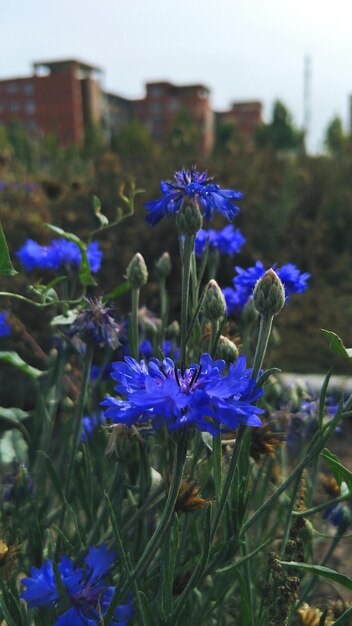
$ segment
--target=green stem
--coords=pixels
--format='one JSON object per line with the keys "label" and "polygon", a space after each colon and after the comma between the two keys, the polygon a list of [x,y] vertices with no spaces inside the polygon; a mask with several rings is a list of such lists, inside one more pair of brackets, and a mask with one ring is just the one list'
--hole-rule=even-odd
{"label": "green stem", "polygon": [[166,281],[164,276],[159,278],[160,302],[160,315],[161,321],[160,342],[162,346],[165,339],[165,330],[167,326],[168,322],[168,297],[166,287]]}
{"label": "green stem", "polygon": [[174,510],[178,495],[182,477],[184,465],[186,457],[188,437],[186,432],[182,432],[180,436],[176,449],[170,486],[165,506],[158,525],[155,531],[136,565],[131,571],[127,581],[116,589],[108,610],[103,618],[108,625],[120,598],[130,587],[134,582],[137,577],[142,575],[148,567],[150,563],[154,558],[157,551],[163,539],[169,528],[174,514]]}
{"label": "green stem", "polygon": [[182,282],[181,305],[181,320],[180,331],[181,357],[181,367],[184,368],[186,364],[187,329],[189,302],[189,296],[190,276],[192,253],[193,252],[195,236],[193,235],[185,234],[182,259]]}
{"label": "green stem", "polygon": [[130,345],[131,353],[132,357],[138,360],[139,354],[139,341],[138,318],[139,298],[140,288],[132,288],[132,302],[131,317],[130,340]]}
{"label": "green stem", "polygon": [[68,469],[64,488],[65,500],[59,526],[62,531],[64,523],[66,514],[69,494],[77,452],[79,447],[82,424],[82,420],[86,403],[90,372],[93,357],[94,349],[93,343],[89,342],[87,345],[82,375],[81,386],[75,413],[72,437],[72,444]]}
{"label": "green stem", "polygon": [[256,380],[258,377],[264,359],[268,344],[272,328],[273,316],[267,316],[261,315],[260,320],[260,325],[258,339],[254,359],[252,370],[252,378]]}
{"label": "green stem", "polygon": [[336,498],[320,504],[314,507],[307,509],[303,511],[292,511],[292,517],[306,517],[312,515],[325,509],[331,506],[351,499],[351,494],[347,493]]}

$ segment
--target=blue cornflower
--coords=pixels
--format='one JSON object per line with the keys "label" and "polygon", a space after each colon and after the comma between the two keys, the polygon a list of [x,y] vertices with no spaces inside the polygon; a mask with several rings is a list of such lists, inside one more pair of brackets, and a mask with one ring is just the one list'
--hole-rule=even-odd
{"label": "blue cornflower", "polygon": [[233,227],[233,225],[229,224],[219,231],[212,229],[204,230],[206,229],[200,229],[197,233],[195,241],[195,252],[197,256],[203,255],[208,241],[209,250],[216,250],[221,254],[233,255],[239,253],[242,246],[246,241],[240,230]]}
{"label": "blue cornflower", "polygon": [[[246,269],[236,266],[237,275],[233,278],[234,292],[229,291],[232,288],[226,288],[225,297],[228,309],[228,313],[241,311],[248,300],[252,297],[254,288],[257,282],[265,273],[266,269],[261,261],[256,261],[255,265]],[[293,263],[288,263],[279,268],[274,263],[273,268],[283,284],[285,291],[286,303],[292,294],[297,293],[303,293],[308,287],[307,282],[310,277],[310,273],[302,273]]]}
{"label": "blue cornflower", "polygon": [[82,426],[80,440],[83,443],[92,436],[96,429],[106,423],[105,417],[103,412],[98,414],[94,413],[93,415],[89,416],[84,416],[82,422]]}
{"label": "blue cornflower", "polygon": [[157,224],[165,215],[175,214],[180,210],[183,200],[186,198],[194,199],[198,204],[201,212],[203,216],[207,221],[211,219],[215,210],[219,211],[223,215],[230,220],[239,212],[239,208],[232,203],[243,197],[243,194],[237,191],[229,189],[222,190],[219,185],[215,184],[212,177],[208,177],[207,171],[199,172],[194,167],[189,170],[183,169],[175,173],[174,177],[174,181],[167,180],[161,181],[160,188],[162,195],[161,199],[148,202],[145,205],[148,213],[146,217],[147,223],[153,226]]}
{"label": "blue cornflower", "polygon": [[152,357],[147,365],[143,360],[139,363],[131,357],[125,357],[125,362],[113,363],[112,378],[118,382],[115,388],[119,395],[125,396],[125,400],[108,396],[101,404],[107,407],[104,414],[115,423],[129,425],[151,423],[156,430],[165,424],[170,431],[192,427],[218,435],[221,430],[233,430],[240,424],[251,426],[262,425],[258,414],[263,412],[253,404],[262,395],[263,390],[255,387],[255,381],[251,378],[252,370],[246,368],[246,360],[244,355],[240,356],[235,365],[230,364],[228,372],[224,375],[226,365],[224,360],[214,360],[207,354],[203,354],[199,364],[193,364],[183,372],[177,368],[171,358],[166,358],[162,361]]}
{"label": "blue cornflower", "polygon": [[[58,572],[71,605],[69,609],[60,615],[54,626],[97,626],[100,622],[100,616],[105,614],[108,608],[115,590],[106,582],[109,571],[117,555],[112,551],[107,550],[106,545],[97,548],[90,547],[82,568],[77,568],[69,557],[63,556],[58,565]],[[30,608],[49,606],[47,607],[57,606],[60,610],[60,598],[56,583],[52,560],[47,559],[40,568],[32,567],[30,573],[30,577],[23,578],[22,583],[27,587],[21,596],[28,604]],[[111,626],[126,626],[133,614],[132,600],[130,596],[126,605],[117,606],[110,622]]]}
{"label": "blue cornflower", "polygon": [[8,316],[8,312],[4,311],[0,313],[0,336],[6,336],[10,335],[10,326],[7,320]]}
{"label": "blue cornflower", "polygon": [[225,298],[227,315],[229,316],[235,313],[240,313],[242,310],[247,300],[241,297],[241,292],[237,291],[230,287],[227,287],[222,290],[222,292]]}
{"label": "blue cornflower", "polygon": [[[172,357],[176,361],[178,361],[180,354],[180,349],[174,346],[174,344],[169,340],[165,340],[160,347],[161,351],[165,357]],[[139,353],[142,358],[147,359],[151,358],[155,353],[153,347],[151,343],[148,339],[144,339],[140,344],[139,349]]]}
{"label": "blue cornflower", "polygon": [[352,520],[352,515],[351,502],[342,502],[337,504],[333,504],[329,505],[323,515],[323,519],[327,520],[334,526],[340,530],[340,532],[345,532],[350,525]]}
{"label": "blue cornflower", "polygon": [[[46,246],[42,246],[32,239],[27,240],[17,253],[17,255],[25,269],[29,271],[33,269],[46,269],[55,270],[64,267],[79,267],[82,259],[81,252],[77,244],[63,238],[52,240],[51,244]],[[91,242],[87,247],[87,255],[91,271],[95,274],[100,268],[103,252],[100,250],[98,242]]]}

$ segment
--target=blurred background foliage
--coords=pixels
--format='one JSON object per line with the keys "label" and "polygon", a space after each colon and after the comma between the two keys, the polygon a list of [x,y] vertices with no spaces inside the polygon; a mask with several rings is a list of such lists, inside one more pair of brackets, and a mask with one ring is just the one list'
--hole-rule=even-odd
{"label": "blurred background foliage", "polygon": [[[21,270],[15,254],[28,237],[45,244],[53,238],[44,224],[49,222],[76,233],[84,240],[97,224],[93,209],[93,195],[101,199],[103,213],[112,219],[120,205],[119,190],[123,184],[127,191],[132,181],[146,192],[136,198],[136,217],[122,222],[118,228],[106,231],[99,237],[104,253],[103,267],[98,277],[99,285],[97,292],[109,292],[124,280],[125,270],[134,253],[140,250],[149,266],[150,281],[142,296],[147,307],[157,309],[158,295],[154,267],[156,259],[167,249],[174,263],[178,262],[176,229],[166,220],[153,229],[145,225],[143,202],[158,197],[160,180],[171,177],[175,170],[197,164],[198,170],[207,169],[221,186],[239,189],[245,194],[235,226],[240,227],[248,242],[236,258],[223,258],[219,278],[222,287],[230,285],[235,265],[250,266],[259,258],[268,268],[274,263],[295,263],[300,270],[311,272],[310,288],[304,295],[294,297],[276,321],[278,341],[272,347],[272,365],[294,372],[323,372],[333,364],[336,372],[350,373],[350,364],[333,356],[319,329],[328,328],[341,336],[348,348],[352,345],[352,138],[344,132],[341,120],[336,117],[328,126],[325,139],[326,153],[318,156],[306,154],[303,132],[294,126],[290,113],[282,102],[276,102],[273,108],[271,121],[258,129],[255,145],[250,148],[242,143],[234,124],[223,125],[217,133],[213,154],[206,159],[196,153],[197,131],[185,112],[181,112],[170,135],[168,145],[162,147],[154,143],[145,128],[136,120],[107,142],[97,127],[89,129],[83,145],[62,148],[54,136],[47,136],[40,142],[31,141],[19,124],[13,123],[9,129],[0,128],[0,215],[16,269]],[[2,300],[1,310],[10,307],[45,350],[47,340],[50,311],[40,312],[16,301]],[[20,272],[14,279],[3,279],[2,289],[27,293],[28,284],[41,277]],[[174,309],[178,288],[172,274],[169,280],[171,291],[171,319],[180,312]],[[19,352],[26,350],[23,333],[18,332]],[[117,304],[118,315],[123,315],[124,303],[122,298]],[[210,225],[215,228],[226,225],[218,219]],[[36,358],[27,345],[30,357],[34,363]]]}

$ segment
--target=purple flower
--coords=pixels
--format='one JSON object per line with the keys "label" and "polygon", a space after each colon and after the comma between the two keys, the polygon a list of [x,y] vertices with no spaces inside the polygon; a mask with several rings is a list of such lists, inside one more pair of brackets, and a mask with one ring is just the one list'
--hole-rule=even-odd
{"label": "purple flower", "polygon": [[180,209],[185,198],[194,199],[198,204],[202,214],[207,221],[211,219],[215,210],[219,212],[230,220],[239,212],[239,208],[232,203],[241,198],[243,194],[237,191],[229,189],[222,190],[219,185],[215,184],[212,177],[208,177],[207,171],[199,173],[194,167],[189,170],[183,169],[175,173],[174,177],[174,181],[167,180],[161,181],[160,188],[162,195],[160,199],[149,202],[145,204],[148,213],[146,217],[147,223],[153,226],[157,224],[164,216],[177,213]]}
{"label": "purple flower", "polygon": [[2,311],[4,312],[0,312],[0,337],[2,336],[6,336],[10,335],[11,332],[9,323],[7,322],[8,314],[6,311]]}
{"label": "purple flower", "polygon": [[[115,590],[115,589],[107,584],[107,577],[112,565],[116,558],[116,553],[107,549],[104,544],[98,548],[90,547],[82,568],[77,568],[69,557],[63,556],[58,565],[58,572],[71,605],[69,609],[60,615],[54,626],[97,626],[100,622],[100,614],[104,616],[108,608]],[[47,559],[40,568],[32,567],[29,576],[21,580],[27,589],[20,595],[28,604],[29,608],[48,606],[58,606],[59,610],[61,599],[57,588],[52,560]],[[129,596],[127,604],[118,606],[114,612],[110,626],[126,626],[133,614],[132,600]]]}
{"label": "purple flower", "polygon": [[206,248],[207,242],[209,242],[209,250],[216,250],[221,254],[233,255],[239,253],[242,246],[246,241],[239,229],[234,229],[233,225],[229,224],[219,231],[212,229],[205,230],[201,228],[197,233],[195,241],[195,252],[197,256],[203,254]]}
{"label": "purple flower", "polygon": [[[55,270],[64,267],[79,267],[82,259],[81,251],[76,243],[63,238],[52,240],[51,244],[47,246],[42,246],[33,240],[29,238],[16,254],[27,271],[34,269],[46,269]],[[87,255],[91,271],[96,273],[100,268],[103,253],[99,248],[99,242],[91,242],[87,247]]]}
{"label": "purple flower", "polygon": [[[119,326],[112,316],[112,309],[108,304],[104,303],[99,298],[95,299],[85,298],[85,305],[81,310],[72,324],[68,332],[68,336],[85,341],[92,341],[103,345],[105,344],[115,349],[119,344],[118,336],[119,332]],[[81,345],[78,340],[78,347]]]}
{"label": "purple flower", "polygon": [[252,370],[246,368],[245,356],[240,356],[235,365],[230,364],[227,374],[224,375],[225,361],[221,360],[213,361],[209,354],[203,354],[199,364],[194,364],[182,372],[169,357],[161,361],[152,357],[147,365],[143,360],[138,363],[134,358],[126,357],[124,362],[113,363],[112,378],[118,382],[114,390],[126,399],[107,397],[101,404],[107,407],[104,414],[115,423],[129,425],[151,423],[156,430],[165,424],[170,431],[191,427],[217,435],[223,430],[233,430],[240,424],[255,426],[262,425],[258,415],[263,411],[253,404],[264,393],[262,389],[255,388],[255,381],[251,378]]}

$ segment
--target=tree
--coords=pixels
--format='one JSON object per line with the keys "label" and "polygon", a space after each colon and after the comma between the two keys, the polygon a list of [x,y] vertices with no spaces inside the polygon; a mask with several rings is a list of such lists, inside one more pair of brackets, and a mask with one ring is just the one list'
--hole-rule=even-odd
{"label": "tree", "polygon": [[347,141],[347,137],[344,132],[342,120],[339,116],[335,116],[329,124],[326,131],[324,142],[325,145],[331,154],[336,155],[340,154],[346,146]]}
{"label": "tree", "polygon": [[290,113],[284,104],[280,101],[276,101],[273,108],[272,121],[268,124],[264,124],[258,128],[255,139],[257,146],[261,148],[271,146],[276,150],[295,150],[303,145],[303,132],[295,127]]}

